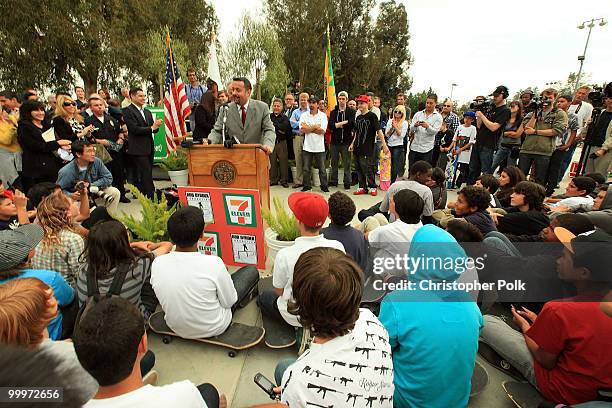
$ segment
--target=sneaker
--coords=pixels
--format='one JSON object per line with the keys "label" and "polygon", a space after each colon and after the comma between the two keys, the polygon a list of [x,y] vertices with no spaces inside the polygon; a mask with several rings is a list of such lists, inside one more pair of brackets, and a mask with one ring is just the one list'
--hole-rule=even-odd
{"label": "sneaker", "polygon": [[295,189],[298,188],[303,187],[303,184],[295,184],[291,187]]}
{"label": "sneaker", "polygon": [[373,189],[375,190],[372,190],[370,194],[372,195],[370,196],[377,196],[377,189]]}
{"label": "sneaker", "polygon": [[145,385],[156,385],[158,380],[158,372],[155,370],[151,370],[144,376],[142,380]]}
{"label": "sneaker", "polygon": [[359,189],[352,194],[354,195],[364,195],[368,194],[368,191],[364,189],[361,188]]}
{"label": "sneaker", "polygon": [[330,191],[328,187],[321,187],[321,191],[324,192],[329,193],[327,192],[331,192]]}
{"label": "sneaker", "polygon": [[304,187],[300,190],[303,192],[306,192],[312,190],[312,188],[308,186],[302,186]]}
{"label": "sneaker", "polygon": [[288,183],[283,183],[281,184],[283,188],[289,188],[289,187]]}

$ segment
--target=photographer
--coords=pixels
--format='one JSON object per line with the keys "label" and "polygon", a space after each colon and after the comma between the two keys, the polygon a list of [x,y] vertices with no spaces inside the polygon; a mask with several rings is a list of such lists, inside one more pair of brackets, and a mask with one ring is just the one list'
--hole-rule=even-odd
{"label": "photographer", "polygon": [[95,158],[94,147],[88,141],[79,141],[72,143],[72,153],[75,157],[72,162],[63,167],[59,173],[57,183],[62,189],[64,193],[75,200],[80,200],[82,196],[86,198],[85,188],[93,198],[100,198],[104,199],[104,203],[110,213],[116,213],[120,196],[119,190],[111,186],[113,179],[110,172],[99,158]]}
{"label": "photographer", "polygon": [[481,173],[492,174],[492,165],[494,154],[505,127],[507,121],[510,119],[511,113],[510,109],[506,106],[506,99],[509,94],[508,88],[504,86],[498,86],[490,96],[493,96],[492,102],[475,103],[473,107],[476,111],[476,119],[477,135],[474,150],[471,155],[469,169],[468,184],[473,185],[478,177]]}
{"label": "photographer", "polygon": [[590,153],[586,161],[585,173],[596,172],[606,175],[608,172],[612,163],[612,153],[609,152],[612,148],[612,83],[609,83],[604,92],[603,105],[605,108],[599,115],[594,124],[589,124],[588,126],[594,126],[591,137],[588,143],[590,147]]}
{"label": "photographer", "polygon": [[529,174],[532,164],[535,168],[535,182],[545,186],[551,155],[555,149],[555,140],[564,133],[568,126],[568,117],[565,111],[557,108],[554,103],[557,93],[556,89],[549,88],[542,91],[539,105],[536,111],[528,113],[525,117],[521,126],[526,136],[520,151],[519,160],[519,167],[525,175]]}

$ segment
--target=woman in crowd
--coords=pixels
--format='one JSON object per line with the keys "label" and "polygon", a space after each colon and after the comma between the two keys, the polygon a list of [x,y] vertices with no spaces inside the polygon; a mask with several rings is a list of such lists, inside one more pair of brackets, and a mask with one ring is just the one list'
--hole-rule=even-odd
{"label": "woman in crowd", "polygon": [[521,136],[523,132],[521,127],[522,119],[522,103],[519,101],[512,101],[510,104],[511,115],[510,120],[506,123],[499,147],[493,161],[492,168],[494,173],[499,165],[507,162],[507,166],[517,166],[520,147],[521,145]]}
{"label": "woman in crowd", "polygon": [[81,262],[78,272],[76,287],[80,305],[87,301],[87,279],[96,279],[101,295],[107,293],[115,276],[119,273],[125,274],[120,295],[138,307],[146,320],[154,311],[158,303],[150,283],[151,264],[154,257],[171,252],[172,244],[168,242],[153,244],[149,242],[139,242],[130,244],[127,231],[124,225],[118,221],[114,220],[97,224],[90,230],[84,252],[80,258]]}
{"label": "woman in crowd", "polygon": [[60,191],[56,191],[43,199],[37,207],[37,218],[44,231],[44,237],[37,247],[32,262],[33,268],[52,270],[60,272],[71,286],[75,287],[79,264],[78,259],[84,248],[84,240],[78,233],[73,223],[73,219],[75,210],[70,199]]}
{"label": "woman in crowd", "polygon": [[195,117],[195,128],[193,131],[193,139],[200,141],[207,138],[214,126],[215,122],[215,95],[209,91],[202,95],[200,102],[197,106],[194,113]]}
{"label": "woman in crowd", "polygon": [[434,210],[446,208],[447,200],[447,192],[445,187],[446,177],[446,173],[440,168],[436,167],[432,169],[431,181],[426,184],[431,189],[433,196]]}
{"label": "woman in crowd", "polygon": [[[1,109],[0,114],[0,182],[4,182],[9,186],[13,186],[17,180],[22,168],[21,159],[21,148],[17,139],[17,122],[14,116],[10,115]],[[18,184],[16,187],[22,188]]]}
{"label": "woman in crowd", "polygon": [[496,196],[499,201],[501,207],[510,207],[510,201],[514,186],[518,183],[525,180],[525,175],[518,167],[514,166],[510,166],[502,170],[499,179],[499,188],[496,194]]}
{"label": "woman in crowd", "polygon": [[540,185],[536,183],[528,181],[521,181],[514,187],[514,191],[511,196],[511,206],[503,209],[505,214],[499,214],[490,209],[499,232],[516,235],[537,235],[541,231],[548,226],[550,221],[548,217],[543,211],[543,203],[545,196],[545,189]]}
{"label": "woman in crowd", "polygon": [[101,88],[98,90],[98,94],[107,104],[110,99],[110,93],[107,88]]}
{"label": "woman in crowd", "polygon": [[409,125],[406,119],[406,113],[404,105],[398,105],[393,111],[392,120],[388,121],[385,133],[387,144],[391,153],[391,185],[395,182],[400,172],[400,169],[403,163],[405,153],[403,143],[404,138],[407,133]]}
{"label": "woman in crowd", "polygon": [[58,171],[58,164],[57,159],[53,153],[61,147],[65,149],[69,148],[71,141],[66,139],[61,138],[58,140],[43,137],[43,132],[47,130],[43,125],[45,117],[45,112],[44,105],[38,101],[25,101],[20,108],[20,118],[17,130],[17,135],[18,141],[23,150],[23,163],[22,182],[24,190],[26,194],[30,187],[37,183],[46,181],[53,182],[57,181]]}
{"label": "woman in crowd", "polygon": [[72,141],[90,136],[94,128],[94,125],[85,126],[83,117],[79,113],[76,106],[76,102],[70,97],[65,95],[59,95],[57,98],[57,102],[55,116],[53,119],[53,127],[57,137],[62,139],[66,139]]}
{"label": "woman in crowd", "polygon": [[[0,265],[0,286],[15,279],[35,278],[43,282],[51,288],[56,301],[61,308],[73,303],[75,293],[60,274],[54,271],[31,268],[31,261],[33,250],[43,238],[43,230],[38,224],[28,224],[13,230],[0,232],[0,240],[3,250],[3,261]],[[63,318],[61,310],[49,320],[45,327],[48,333],[48,337],[54,340],[62,339],[62,328]]]}

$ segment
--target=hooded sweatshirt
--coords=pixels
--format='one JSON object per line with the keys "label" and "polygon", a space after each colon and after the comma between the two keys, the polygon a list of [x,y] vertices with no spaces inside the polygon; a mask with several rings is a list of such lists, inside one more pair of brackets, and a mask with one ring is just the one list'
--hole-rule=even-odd
{"label": "hooded sweatshirt", "polygon": [[609,234],[612,234],[612,189],[609,189],[606,194],[602,202],[599,210],[595,211],[590,211],[582,214],[587,216],[596,227],[604,231]]}
{"label": "hooded sweatshirt", "polygon": [[463,272],[461,265],[467,258],[466,253],[451,235],[434,225],[425,225],[414,234],[408,256],[414,266],[416,259],[421,259],[417,267],[409,266],[408,281],[415,284],[416,290],[395,291],[386,296],[381,306],[380,320],[388,331],[393,355],[395,392],[394,397],[396,406],[444,408],[467,406],[471,387],[471,379],[475,363],[479,334],[483,326],[483,318],[477,306],[465,292],[453,291],[419,290],[419,286],[443,281],[452,282],[460,278]]}

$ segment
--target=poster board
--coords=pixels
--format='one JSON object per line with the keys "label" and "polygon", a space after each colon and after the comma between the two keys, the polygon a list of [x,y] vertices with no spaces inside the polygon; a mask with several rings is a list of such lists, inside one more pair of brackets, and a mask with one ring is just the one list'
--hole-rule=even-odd
{"label": "poster board", "polygon": [[164,107],[147,106],[145,107],[151,112],[154,120],[161,119],[162,123],[160,127],[158,132],[154,134],[154,162],[158,162],[162,160],[167,157],[166,134],[166,130],[164,120]]}
{"label": "poster board", "polygon": [[242,266],[253,265],[260,269],[265,269],[265,259],[263,229],[259,191],[250,189],[227,189],[223,188],[186,186],[178,188],[179,199],[183,205],[192,205],[202,209],[206,225],[205,230],[198,244],[198,250],[202,253],[220,256],[226,265]]}

